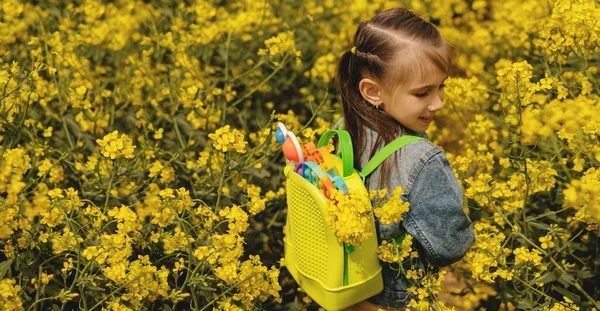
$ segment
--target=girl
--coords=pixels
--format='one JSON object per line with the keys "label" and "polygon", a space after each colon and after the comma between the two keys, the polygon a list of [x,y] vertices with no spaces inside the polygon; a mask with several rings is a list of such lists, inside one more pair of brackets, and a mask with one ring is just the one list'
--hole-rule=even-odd
{"label": "girl", "polygon": [[[408,10],[399,8],[388,10],[359,25],[354,37],[352,49],[345,52],[338,63],[336,83],[342,98],[344,113],[344,127],[351,135],[356,157],[355,166],[359,171],[378,150],[401,135],[414,135],[426,137],[425,131],[434,119],[435,113],[443,107],[444,91],[444,81],[447,77],[450,49],[435,26]],[[405,146],[387,159],[370,177],[366,183],[368,190],[387,188],[389,196],[400,185],[404,191],[403,199],[411,203],[410,209],[402,223],[383,225],[376,220],[378,240],[392,239],[406,232],[413,236],[421,255],[416,266],[426,267],[426,261],[437,267],[445,266],[460,260],[474,241],[472,223],[463,210],[462,190],[442,149],[425,139]],[[382,262],[384,290],[379,294],[350,308],[349,310],[368,310],[406,308],[411,299],[417,299],[406,290],[410,285],[405,276],[398,273],[398,267]]]}

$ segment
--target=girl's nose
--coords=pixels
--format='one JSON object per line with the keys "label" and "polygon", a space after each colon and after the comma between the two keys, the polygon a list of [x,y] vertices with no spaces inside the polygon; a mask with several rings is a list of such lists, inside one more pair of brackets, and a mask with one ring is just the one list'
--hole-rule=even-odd
{"label": "girl's nose", "polygon": [[437,96],[432,100],[432,101],[429,106],[428,109],[433,112],[442,109],[443,105],[443,97]]}

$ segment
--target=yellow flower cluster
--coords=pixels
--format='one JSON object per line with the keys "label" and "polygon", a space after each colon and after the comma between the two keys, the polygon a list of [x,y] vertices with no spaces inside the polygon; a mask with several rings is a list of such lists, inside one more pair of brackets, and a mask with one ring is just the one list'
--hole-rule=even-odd
{"label": "yellow flower cluster", "polygon": [[373,235],[371,229],[373,222],[373,216],[370,203],[368,197],[359,193],[349,192],[345,196],[342,191],[336,190],[331,196],[327,203],[327,222],[332,231],[334,232],[340,242],[355,246],[359,245]]}
{"label": "yellow flower cluster", "polygon": [[579,306],[567,297],[563,296],[564,302],[559,302],[555,303],[551,306],[546,306],[541,309],[541,310],[546,311],[567,311],[572,310],[576,311],[580,310]]}
{"label": "yellow flower cluster", "polygon": [[219,211],[219,215],[228,221],[228,229],[229,233],[234,234],[240,234],[246,231],[249,225],[248,222],[248,214],[242,209],[238,205],[234,205],[231,207],[225,207]]}
{"label": "yellow flower cluster", "polygon": [[212,140],[212,144],[215,149],[224,153],[228,152],[230,150],[234,150],[238,153],[246,153],[246,147],[247,143],[244,139],[244,134],[237,130],[238,129],[233,129],[233,131],[230,131],[230,125],[226,125],[216,130],[214,133],[207,135]]}
{"label": "yellow flower cluster", "polygon": [[23,303],[20,294],[21,290],[21,286],[17,285],[14,279],[7,278],[0,281],[0,306],[2,306],[3,310],[10,311],[20,311],[24,310]]}
{"label": "yellow flower cluster", "polygon": [[267,200],[266,198],[260,198],[261,187],[254,185],[248,185],[247,187],[248,201],[249,199],[248,206],[248,210],[251,215],[255,215],[263,211],[265,207]]}
{"label": "yellow flower cluster", "polygon": [[525,247],[520,247],[513,250],[513,254],[515,255],[515,265],[517,266],[523,264],[527,265],[531,264],[532,267],[536,267],[543,271],[545,270],[545,266],[542,265],[542,260],[541,253],[537,249],[529,250]]}
{"label": "yellow flower cluster", "polygon": [[384,262],[395,263],[401,263],[410,256],[414,256],[418,254],[412,251],[412,236],[407,234],[402,240],[403,241],[399,244],[395,241],[382,241],[380,245],[377,250],[378,258]]}
{"label": "yellow flower cluster", "polygon": [[497,277],[508,280],[512,280],[512,272],[505,269],[506,261],[506,257],[509,255],[511,250],[502,246],[505,239],[505,235],[492,225],[480,222],[475,224],[474,228],[476,240],[474,244],[467,253],[465,257],[465,262],[470,266],[470,270],[473,274],[473,279],[493,283]]}
{"label": "yellow flower cluster", "polygon": [[25,150],[21,148],[16,148],[14,149],[9,149],[2,155],[0,163],[0,193],[7,193],[6,201],[8,205],[16,203],[19,193],[27,186],[22,180],[23,176],[31,167],[31,159],[27,154]]}
{"label": "yellow flower cluster", "polygon": [[77,189],[69,188],[64,190],[66,197],[63,194],[63,190],[58,188],[47,191],[50,203],[47,209],[44,210],[40,213],[41,217],[40,224],[46,225],[50,228],[53,228],[61,224],[65,218],[65,216],[77,211],[85,204],[80,200]]}
{"label": "yellow flower cluster", "polygon": [[[232,296],[232,300],[239,302],[243,306],[247,306],[255,300],[264,301],[271,295],[277,303],[282,301],[279,295],[280,286],[278,280],[280,271],[273,266],[269,269],[261,264],[259,256],[250,255],[250,259],[242,262],[232,262],[226,265],[220,266],[214,269],[215,275],[224,282],[221,286],[236,286],[237,292]],[[240,285],[236,284],[241,280],[247,281]]]}
{"label": "yellow flower cluster", "polygon": [[380,207],[375,207],[373,211],[376,217],[378,217],[380,222],[383,224],[390,224],[404,220],[404,214],[408,212],[410,206],[410,202],[405,202],[401,197],[404,193],[402,187],[398,187],[393,191],[393,195],[387,199],[384,204]]}
{"label": "yellow flower cluster", "polygon": [[573,55],[587,59],[591,57],[599,48],[596,43],[598,39],[598,34],[600,27],[597,22],[600,15],[600,10],[595,1],[589,0],[564,0],[555,2],[550,18],[545,21],[540,30],[540,39],[535,42],[543,49],[547,50],[551,61],[556,61],[565,65],[569,56]]}
{"label": "yellow flower cluster", "polygon": [[337,61],[337,57],[333,53],[329,53],[319,57],[315,62],[309,73],[311,77],[320,83],[329,84],[334,78],[334,74]]}
{"label": "yellow flower cluster", "polygon": [[[531,97],[535,91],[535,85],[530,81],[533,75],[532,71],[533,67],[526,61],[518,62],[506,64],[502,62],[497,63],[496,66],[499,67],[497,71],[497,78],[499,86],[502,90],[503,101],[502,103],[505,109],[510,109],[508,114],[513,114],[515,108],[511,108],[505,106],[507,102],[518,101],[519,105],[526,106],[531,103]],[[516,125],[517,120],[511,118],[506,121],[512,125]]]}
{"label": "yellow flower cluster", "polygon": [[119,134],[116,130],[106,135],[101,139],[96,139],[97,144],[101,147],[101,152],[103,156],[109,158],[113,160],[121,156],[128,159],[134,158],[134,151],[136,147],[133,143],[132,139],[128,135],[122,134],[119,138]]}
{"label": "yellow flower cluster", "polygon": [[471,177],[467,178],[465,181],[469,186],[465,193],[466,197],[473,198],[477,202],[483,206],[485,206],[490,202],[489,197],[492,190],[492,176],[488,174],[481,174],[475,180]]}
{"label": "yellow flower cluster", "polygon": [[295,57],[297,66],[301,62],[300,58],[302,54],[301,51],[297,50],[295,45],[294,38],[294,34],[290,31],[289,31],[279,33],[275,36],[268,39],[264,41],[266,48],[263,49],[259,49],[257,54],[261,56],[267,56],[273,60],[275,66],[279,66],[280,62],[279,58],[284,57],[288,55]]}
{"label": "yellow flower cluster", "polygon": [[167,279],[170,271],[163,266],[159,269],[151,263],[147,255],[138,255],[138,259],[131,261],[127,260],[112,264],[103,269],[103,275],[115,283],[119,287],[123,287],[127,292],[121,296],[121,299],[128,301],[136,308],[140,308],[145,300],[152,302],[161,297],[168,297],[170,288]]}
{"label": "yellow flower cluster", "polygon": [[581,178],[582,179],[573,179],[563,192],[564,196],[564,206],[574,208],[579,214],[580,210],[584,214],[588,214],[593,217],[593,219],[582,217],[587,223],[592,224],[600,222],[600,169],[595,168],[591,168],[586,170]]}
{"label": "yellow flower cluster", "polygon": [[555,243],[554,243],[552,235],[549,234],[545,236],[539,238],[539,242],[541,243],[541,247],[544,249],[550,249],[554,247]]}
{"label": "yellow flower cluster", "polygon": [[60,182],[64,180],[64,170],[62,166],[57,164],[58,163],[49,159],[43,159],[37,164],[38,171],[37,175],[40,177],[45,177],[43,176],[48,175],[48,182],[52,183],[56,183]]}

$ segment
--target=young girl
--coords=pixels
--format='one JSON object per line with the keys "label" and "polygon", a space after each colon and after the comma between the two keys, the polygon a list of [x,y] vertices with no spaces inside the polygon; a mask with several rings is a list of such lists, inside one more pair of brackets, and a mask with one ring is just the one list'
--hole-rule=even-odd
{"label": "young girl", "polygon": [[[378,150],[401,135],[414,135],[426,137],[425,132],[439,110],[443,107],[444,91],[444,81],[447,77],[450,49],[435,26],[408,10],[398,8],[388,10],[359,25],[355,35],[352,48],[344,53],[339,62],[336,83],[343,100],[344,118],[344,127],[351,135],[356,157],[355,166],[359,171]],[[376,220],[378,240],[392,239],[406,232],[412,235],[421,255],[417,265],[424,268],[427,262],[438,267],[445,266],[460,260],[474,241],[472,223],[463,210],[462,190],[441,148],[425,139],[405,146],[390,157],[371,175],[366,184],[369,190],[387,188],[389,196],[398,185],[404,190],[403,198],[411,204],[404,221],[388,225],[381,224]],[[348,309],[353,310],[401,309],[406,308],[411,299],[418,299],[406,291],[410,284],[404,275],[398,273],[398,267],[382,262],[384,288],[381,293]]]}

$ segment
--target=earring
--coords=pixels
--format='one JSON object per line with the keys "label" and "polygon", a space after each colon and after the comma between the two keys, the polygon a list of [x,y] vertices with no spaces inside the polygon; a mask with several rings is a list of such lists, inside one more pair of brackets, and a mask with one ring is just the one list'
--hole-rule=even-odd
{"label": "earring", "polygon": [[383,103],[379,103],[379,102],[375,104],[376,109],[379,110],[379,106]]}

